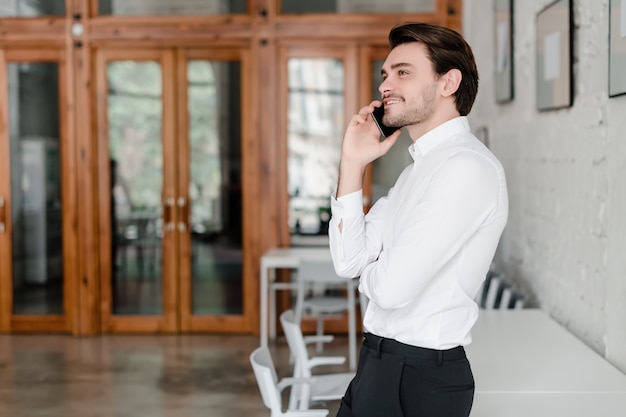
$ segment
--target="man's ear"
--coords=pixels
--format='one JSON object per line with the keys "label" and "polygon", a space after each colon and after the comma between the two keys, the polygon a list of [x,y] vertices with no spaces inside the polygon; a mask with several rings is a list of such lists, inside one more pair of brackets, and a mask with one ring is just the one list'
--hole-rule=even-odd
{"label": "man's ear", "polygon": [[453,68],[441,77],[442,82],[443,81],[441,93],[444,97],[452,96],[458,89],[460,85],[462,79],[462,75],[460,69]]}

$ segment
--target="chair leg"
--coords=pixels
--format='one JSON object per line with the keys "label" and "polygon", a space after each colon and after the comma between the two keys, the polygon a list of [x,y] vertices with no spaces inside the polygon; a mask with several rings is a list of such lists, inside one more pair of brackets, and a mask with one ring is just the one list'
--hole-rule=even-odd
{"label": "chair leg", "polygon": [[[269,291],[268,298],[268,308],[269,312],[267,320],[268,320],[268,332],[269,340],[274,340],[276,337],[276,290],[270,287],[268,290]],[[261,318],[263,320],[267,318]]]}
{"label": "chair leg", "polygon": [[[319,313],[317,315],[317,321],[316,332],[317,336],[322,336],[324,333],[324,319],[323,314]],[[318,340],[316,344],[316,349],[317,353],[319,353],[323,352],[323,342]]]}
{"label": "chair leg", "polygon": [[309,410],[310,406],[310,402],[311,390],[310,384],[301,384],[301,395],[299,401],[299,405],[298,409],[301,410]]}
{"label": "chair leg", "polygon": [[301,388],[302,388],[300,384],[296,384],[292,386],[291,385],[289,396],[288,406],[288,410],[295,410],[299,408],[300,404],[300,400],[302,396]]}

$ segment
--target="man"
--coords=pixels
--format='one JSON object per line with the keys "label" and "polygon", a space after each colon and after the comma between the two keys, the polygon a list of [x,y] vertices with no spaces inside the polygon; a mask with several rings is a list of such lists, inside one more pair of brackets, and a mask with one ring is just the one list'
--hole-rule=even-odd
{"label": "man", "polygon": [[467,117],[477,93],[478,75],[471,48],[458,33],[445,28],[424,24],[406,24],[392,29],[389,36],[391,50],[382,68],[383,81],[379,88],[384,106],[384,125],[407,128],[413,142],[408,149],[414,162],[404,170],[387,196],[376,202],[367,215],[363,214],[362,181],[367,165],[388,152],[400,135],[399,129],[382,142],[371,114],[382,102],[375,100],[350,119],[343,141],[338,188],[331,200],[330,246],[336,271],[343,277],[360,277],[359,289],[369,300],[363,323],[365,335],[357,372],[342,401],[338,416],[377,417],[410,416],[459,417],[469,415],[474,395],[474,380],[463,346],[471,342],[470,331],[478,316],[478,305],[473,301],[487,272],[508,216],[508,200],[504,171],[498,160],[470,131]]}

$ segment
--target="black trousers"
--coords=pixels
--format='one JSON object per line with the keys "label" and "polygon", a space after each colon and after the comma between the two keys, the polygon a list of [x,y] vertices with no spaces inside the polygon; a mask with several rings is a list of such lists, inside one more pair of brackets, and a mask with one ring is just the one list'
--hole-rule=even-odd
{"label": "black trousers", "polygon": [[474,395],[474,378],[462,345],[448,350],[434,350],[407,345],[393,340],[366,333],[360,353],[357,371],[342,400],[337,417],[469,417]]}

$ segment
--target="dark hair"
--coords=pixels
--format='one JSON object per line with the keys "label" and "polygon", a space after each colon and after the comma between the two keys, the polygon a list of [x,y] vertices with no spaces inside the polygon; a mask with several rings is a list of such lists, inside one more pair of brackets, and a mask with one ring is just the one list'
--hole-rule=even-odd
{"label": "dark hair", "polygon": [[422,23],[407,23],[393,28],[389,34],[389,45],[391,49],[401,44],[413,42],[421,42],[426,46],[428,56],[433,64],[433,70],[440,76],[452,69],[461,70],[462,78],[459,88],[454,94],[457,109],[461,116],[466,116],[472,108],[478,89],[478,73],[473,53],[471,48],[461,35],[454,30],[439,26]]}

